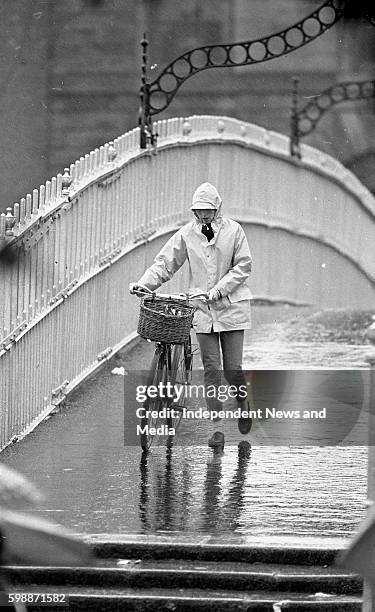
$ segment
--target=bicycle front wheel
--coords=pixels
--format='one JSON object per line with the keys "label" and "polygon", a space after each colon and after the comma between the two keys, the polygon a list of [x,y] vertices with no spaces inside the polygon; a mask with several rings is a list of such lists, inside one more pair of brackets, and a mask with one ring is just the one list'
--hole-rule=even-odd
{"label": "bicycle front wheel", "polygon": [[[143,451],[148,451],[155,436],[155,431],[160,424],[161,420],[159,415],[163,407],[164,400],[159,396],[152,398],[148,397],[143,405],[144,411],[144,415],[141,420],[140,444]],[[155,352],[151,365],[147,382],[147,388],[154,386],[158,387],[159,383],[165,384],[167,373],[167,367],[165,350],[158,347]]]}
{"label": "bicycle front wheel", "polygon": [[172,403],[170,407],[174,409],[174,416],[168,416],[167,421],[167,425],[177,430],[179,424],[182,417],[183,409],[186,403],[188,386],[191,380],[192,364],[192,352],[190,336],[188,340],[183,344],[173,345],[171,353],[171,372],[170,379],[173,385],[177,385],[180,391],[180,394],[178,399]]}

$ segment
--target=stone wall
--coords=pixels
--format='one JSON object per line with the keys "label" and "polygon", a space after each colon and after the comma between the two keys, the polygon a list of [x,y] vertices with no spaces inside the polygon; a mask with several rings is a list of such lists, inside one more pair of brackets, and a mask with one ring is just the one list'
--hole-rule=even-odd
{"label": "stone wall", "polygon": [[0,41],[0,122],[1,145],[0,166],[0,211],[4,209],[46,179],[49,170],[48,137],[50,117],[48,109],[48,54],[49,40],[48,13],[45,9],[45,3],[40,0],[4,0],[0,5],[1,36]]}
{"label": "stone wall", "polygon": [[[181,53],[197,46],[257,38],[282,29],[301,19],[322,4],[322,0],[278,0],[276,12],[274,0],[81,0],[6,0],[0,9],[6,22],[6,37],[0,42],[3,48],[0,79],[6,79],[8,65],[6,52],[21,36],[24,46],[24,60],[17,59],[16,51],[9,56],[15,67],[9,88],[3,97],[5,110],[1,119],[3,131],[3,147],[1,196],[8,205],[44,179],[61,171],[66,164],[137,125],[140,78],[141,38],[145,30],[149,39],[150,79],[154,78],[163,67]],[[192,77],[180,89],[170,106],[159,118],[203,113],[228,115],[288,134],[291,96],[291,77],[296,74],[300,77],[301,104],[335,82],[342,80],[373,78],[375,29],[366,21],[339,23],[315,41],[288,55],[254,66],[208,70]],[[307,142],[319,147],[360,171],[362,180],[367,176],[367,157],[373,155],[374,107],[372,100],[337,107],[323,118],[314,135]]]}

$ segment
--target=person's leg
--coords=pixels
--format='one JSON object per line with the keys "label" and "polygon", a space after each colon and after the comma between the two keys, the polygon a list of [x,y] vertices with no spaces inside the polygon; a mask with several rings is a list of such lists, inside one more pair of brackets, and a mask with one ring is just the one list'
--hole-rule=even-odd
{"label": "person's leg", "polygon": [[[248,412],[250,409],[250,403],[248,400],[248,391],[246,382],[242,367],[244,334],[244,330],[220,332],[220,340],[222,349],[223,359],[224,375],[228,383],[237,387],[237,399],[238,405],[241,411]],[[238,426],[241,433],[246,434],[251,430],[252,421],[250,417],[240,417],[238,421]]]}
{"label": "person's leg", "polygon": [[[210,412],[222,410],[222,404],[217,398],[216,392],[214,397],[207,397],[207,391],[209,395],[220,386],[222,379],[221,373],[222,369],[220,352],[219,333],[212,332],[210,333],[197,333],[196,335],[200,348],[200,352],[204,370],[204,383],[206,391],[206,401],[207,407]],[[210,439],[209,444],[217,440],[219,444],[224,443],[223,435],[221,431],[219,436],[215,435],[220,432],[216,431]],[[216,423],[210,429],[219,428],[217,424],[221,419],[216,418],[210,421],[211,424]]]}
{"label": "person's leg", "polygon": [[[200,349],[201,357],[204,369],[204,382],[206,390],[215,388],[221,384],[221,373],[222,369],[220,352],[219,333],[212,332],[210,333],[198,333],[196,334]],[[209,410],[219,410],[222,408],[222,404],[215,397],[206,397],[207,406]]]}
{"label": "person's leg", "polygon": [[[242,373],[243,348],[244,336],[244,330],[236,330],[232,331],[226,331],[220,332],[220,340],[222,349],[224,372]],[[238,374],[238,378],[240,378],[242,374]],[[233,379],[233,374],[229,374]]]}

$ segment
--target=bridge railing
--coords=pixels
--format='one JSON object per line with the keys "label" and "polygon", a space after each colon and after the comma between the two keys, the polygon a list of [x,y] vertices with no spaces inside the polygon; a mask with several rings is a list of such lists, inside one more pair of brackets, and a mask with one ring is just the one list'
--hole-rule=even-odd
{"label": "bridge railing", "polygon": [[[0,278],[3,289],[0,298],[0,448],[32,428],[86,376],[135,336],[138,302],[128,296],[128,282],[138,278],[169,235],[190,218],[189,204],[195,187],[206,179],[216,184],[223,197],[224,213],[241,221],[248,235],[255,261],[253,291],[255,297],[325,305],[364,305],[373,303],[375,270],[372,251],[375,240],[375,209],[373,197],[359,181],[336,161],[319,151],[303,145],[303,163],[289,158],[289,138],[259,127],[224,117],[196,116],[158,122],[155,127],[159,134],[157,151],[139,150],[139,133],[136,129],[93,151],[13,206],[14,236],[5,235],[6,217],[0,219],[0,244],[8,243],[0,263]],[[185,270],[173,282],[182,289],[186,284]]]}

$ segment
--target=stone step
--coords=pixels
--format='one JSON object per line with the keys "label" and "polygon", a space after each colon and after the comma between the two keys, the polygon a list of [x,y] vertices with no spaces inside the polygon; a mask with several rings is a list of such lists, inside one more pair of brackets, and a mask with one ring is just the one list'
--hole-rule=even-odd
{"label": "stone step", "polygon": [[[336,612],[361,612],[361,601],[360,597],[350,596],[328,595],[320,593],[309,596],[304,593],[295,593],[256,591],[249,592],[229,590],[199,589],[177,589],[173,590],[160,588],[136,589],[96,589],[84,587],[78,588],[60,587],[56,590],[45,584],[37,587],[29,587],[28,592],[46,594],[50,592],[62,594],[69,598],[69,608],[60,608],[72,611],[85,610],[92,612],[123,612],[166,611],[181,612],[202,610],[210,612],[225,612],[250,611],[255,610],[259,612],[302,611]],[[33,612],[56,612],[57,608],[44,603],[43,605],[34,604],[32,608]]]}
{"label": "stone step", "polygon": [[[134,534],[85,536],[96,556],[95,566],[75,568],[8,566],[5,569],[10,585],[19,592],[38,593],[62,593],[70,598],[69,610],[117,611],[125,610],[141,612],[150,610],[165,611],[205,610],[219,612],[252,610],[278,612],[286,610],[332,612],[361,611],[361,578],[334,566],[335,559],[346,544],[335,540],[322,542],[307,540],[294,545],[279,545],[273,540],[263,545],[252,538],[234,535],[221,537],[199,534],[186,535],[171,533],[167,534],[146,535]],[[32,607],[33,612],[53,610],[45,605]]]}
{"label": "stone step", "polygon": [[227,561],[251,563],[260,563],[306,565],[317,566],[332,565],[344,546],[339,547],[330,543],[318,545],[309,544],[296,546],[264,545],[257,543],[250,537],[232,537],[230,541],[223,538],[196,534],[192,536],[181,537],[180,535],[170,534],[165,536],[157,535],[122,535],[107,536],[92,535],[88,540],[93,549],[95,555],[100,558],[137,559],[166,559],[170,558],[211,561]]}
{"label": "stone step", "polygon": [[172,559],[166,560],[106,559],[99,561],[96,567],[65,568],[22,566],[7,566],[4,570],[9,581],[13,586],[30,585],[68,585],[72,587],[81,585],[107,588],[120,587],[142,588],[146,587],[235,589],[314,593],[319,592],[342,595],[355,595],[361,593],[362,585],[361,578],[333,567],[234,562],[206,561]]}

